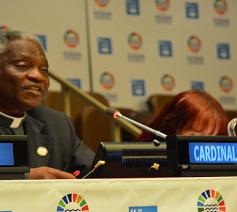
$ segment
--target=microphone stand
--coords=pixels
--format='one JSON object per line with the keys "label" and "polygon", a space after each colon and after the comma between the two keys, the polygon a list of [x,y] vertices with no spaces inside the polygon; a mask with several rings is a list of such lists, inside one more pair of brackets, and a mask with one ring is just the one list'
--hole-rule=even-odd
{"label": "microphone stand", "polygon": [[[138,122],[123,115],[118,111],[116,111],[113,115],[115,119],[123,119],[133,124],[138,127],[150,132],[155,135],[164,139],[168,136],[167,135],[159,131],[153,129],[145,125]],[[156,139],[155,139],[152,141],[155,146],[159,146],[161,142]]]}

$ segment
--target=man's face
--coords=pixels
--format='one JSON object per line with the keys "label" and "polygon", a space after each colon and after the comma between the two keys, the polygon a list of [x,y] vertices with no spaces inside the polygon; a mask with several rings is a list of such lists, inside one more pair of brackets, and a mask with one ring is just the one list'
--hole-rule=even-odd
{"label": "man's face", "polygon": [[20,115],[27,110],[31,109],[39,105],[48,89],[49,85],[48,70],[48,63],[42,49],[37,42],[28,39],[22,40],[15,40],[8,43],[7,47],[7,51],[1,55],[0,64],[0,111],[7,113],[7,114],[15,116]]}

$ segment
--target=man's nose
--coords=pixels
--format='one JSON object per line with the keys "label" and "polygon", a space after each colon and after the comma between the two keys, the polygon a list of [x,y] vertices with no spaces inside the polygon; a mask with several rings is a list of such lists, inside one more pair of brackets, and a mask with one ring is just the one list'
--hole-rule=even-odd
{"label": "man's nose", "polygon": [[43,81],[48,79],[49,78],[45,75],[44,71],[43,71],[38,67],[33,67],[33,68],[29,70],[27,76],[31,79],[37,81]]}

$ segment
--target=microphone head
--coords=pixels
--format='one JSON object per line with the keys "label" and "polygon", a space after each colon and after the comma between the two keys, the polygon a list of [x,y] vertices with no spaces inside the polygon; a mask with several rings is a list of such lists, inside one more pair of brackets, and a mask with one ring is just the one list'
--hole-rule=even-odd
{"label": "microphone head", "polygon": [[94,167],[96,169],[100,166],[104,165],[105,163],[105,161],[103,160],[99,160]]}
{"label": "microphone head", "polygon": [[113,116],[116,120],[117,119],[121,117],[121,113],[119,111],[115,111],[117,112],[114,112]]}

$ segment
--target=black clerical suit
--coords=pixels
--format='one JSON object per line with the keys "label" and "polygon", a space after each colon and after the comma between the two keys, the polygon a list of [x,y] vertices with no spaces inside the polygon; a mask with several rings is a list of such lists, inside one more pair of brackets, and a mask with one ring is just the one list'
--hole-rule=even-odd
{"label": "black clerical suit", "polygon": [[[40,106],[28,112],[23,124],[24,132],[28,137],[28,148],[29,166],[34,167],[47,166],[67,171],[73,171],[73,169],[80,169],[81,173],[86,172],[86,170],[90,168],[92,161],[94,157],[94,153],[81,141],[77,137],[74,130],[72,124],[65,114],[43,106]],[[37,151],[39,147],[47,148],[47,154],[44,156],[40,155]]]}

